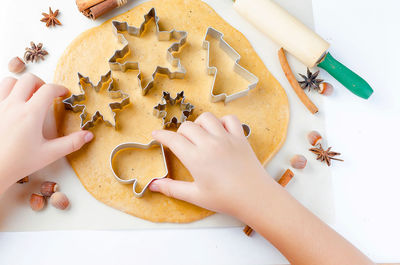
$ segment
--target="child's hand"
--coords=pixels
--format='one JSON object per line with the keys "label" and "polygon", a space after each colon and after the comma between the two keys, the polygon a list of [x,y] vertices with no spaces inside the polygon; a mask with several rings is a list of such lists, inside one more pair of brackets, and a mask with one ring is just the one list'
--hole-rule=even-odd
{"label": "child's hand", "polygon": [[55,98],[65,95],[68,90],[64,87],[58,85],[46,84],[40,79],[32,74],[25,74],[19,80],[9,77],[1,81],[0,86],[0,187],[0,194],[18,180],[42,168],[56,160],[66,155],[79,149],[93,138],[93,133],[86,131],[79,131],[67,136],[54,139],[49,138],[56,138],[56,127],[51,106]]}
{"label": "child's hand", "polygon": [[292,264],[373,264],[370,260],[301,205],[267,174],[252,150],[244,135],[241,124],[235,116],[226,116],[220,119],[209,113],[204,113],[194,122],[186,122],[181,125],[177,133],[164,130],[153,132],[154,138],[171,149],[190,172],[194,178],[194,182],[188,182],[178,181],[166,178],[154,181],[150,186],[150,190],[161,192],[166,195],[192,203],[208,209],[233,215],[249,225],[267,239],[281,251]]}
{"label": "child's hand", "polygon": [[257,193],[258,186],[264,187],[266,183],[275,182],[266,173],[253,151],[244,134],[240,121],[234,116],[226,116],[220,119],[209,113],[203,113],[193,122],[186,122],[181,125],[177,133],[165,130],[153,131],[153,137],[164,145],[169,147],[190,172],[195,182],[176,181],[168,178],[154,181],[149,188],[153,191],[160,192],[168,196],[183,200],[214,211],[223,212],[233,215],[238,215],[237,210],[247,206],[245,199],[252,192]]}

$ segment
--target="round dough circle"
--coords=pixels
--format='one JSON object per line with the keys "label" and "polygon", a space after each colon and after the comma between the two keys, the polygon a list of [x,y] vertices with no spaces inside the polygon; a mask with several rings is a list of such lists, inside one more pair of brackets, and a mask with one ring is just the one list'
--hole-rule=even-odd
{"label": "round dough circle", "polygon": [[[109,155],[114,147],[123,142],[135,142],[148,143],[151,139],[151,131],[161,128],[161,120],[153,116],[152,109],[160,100],[162,91],[168,91],[174,96],[177,92],[185,90],[186,101],[196,106],[192,119],[206,111],[212,112],[219,117],[229,114],[235,114],[244,123],[248,124],[253,131],[249,140],[259,160],[265,164],[280,148],[285,140],[289,118],[289,109],[287,97],[284,90],[278,82],[270,73],[245,37],[226,22],[206,4],[199,0],[153,0],[140,5],[111,20],[125,21],[137,28],[143,21],[143,15],[155,6],[162,30],[176,29],[188,32],[188,41],[175,56],[180,59],[187,72],[184,79],[169,79],[165,76],[157,75],[153,87],[147,95],[143,96],[137,80],[138,71],[119,72],[115,71],[111,72],[118,89],[130,95],[131,104],[116,114],[118,129],[107,126],[101,121],[97,122],[95,127],[91,129],[95,135],[94,140],[80,150],[68,156],[68,160],[84,187],[98,200],[112,207],[132,215],[155,222],[189,222],[201,219],[213,213],[191,204],[148,191],[141,199],[133,197],[131,185],[123,185],[115,180],[109,167]],[[109,70],[108,60],[116,49],[123,47],[112,32],[110,20],[81,34],[71,43],[60,58],[55,74],[54,81],[69,88],[72,94],[80,93],[77,72],[87,76],[95,85]],[[225,34],[224,38],[241,56],[240,64],[258,77],[260,81],[256,88],[250,91],[248,96],[232,101],[225,106],[223,102],[211,103],[209,98],[213,77],[206,74],[206,51],[201,47],[204,36],[209,25]],[[151,45],[140,44],[142,40],[133,40],[138,43],[131,55],[143,59],[142,70],[145,77],[151,75],[152,65],[146,65],[146,61],[168,65],[166,59],[166,44],[161,41]],[[79,114],[64,110],[63,105],[59,102],[56,106],[60,136],[79,130],[80,121]],[[191,182],[192,178],[187,170],[168,149],[166,153],[171,178]],[[229,87],[237,82],[232,73],[227,73],[228,80],[221,71],[219,83]],[[151,40],[154,35],[154,27],[149,23],[142,41]],[[214,60],[218,63],[220,56],[216,50]],[[165,49],[164,53],[158,53],[153,49]]]}

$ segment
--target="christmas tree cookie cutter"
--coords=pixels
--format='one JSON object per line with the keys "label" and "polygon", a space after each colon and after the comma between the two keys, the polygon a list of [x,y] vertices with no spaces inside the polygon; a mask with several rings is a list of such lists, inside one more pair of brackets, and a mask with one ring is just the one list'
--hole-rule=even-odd
{"label": "christmas tree cookie cutter", "polygon": [[[162,122],[163,128],[168,128],[174,125],[177,129],[183,122],[185,122],[188,118],[193,112],[194,106],[189,103],[186,103],[185,100],[184,91],[178,92],[175,98],[171,97],[169,92],[163,91],[161,102],[157,105],[153,107],[153,115],[159,118],[162,118]],[[167,110],[168,106],[172,106],[178,104],[181,111],[181,117],[175,117],[177,116],[172,117],[168,122],[167,119]]]}
{"label": "christmas tree cookie cutter", "polygon": [[[123,184],[133,184],[133,193],[135,197],[142,197],[150,184],[155,180],[165,178],[168,176],[168,168],[166,160],[165,153],[163,145],[155,140],[154,140],[149,143],[145,144],[134,142],[129,142],[120,144],[113,149],[110,156],[110,167],[113,175],[115,179],[119,182]],[[128,149],[148,149],[152,148],[158,146],[161,150],[165,172],[165,174],[161,176],[152,178],[143,188],[140,192],[136,192],[136,187],[138,182],[138,178],[136,177],[129,179],[123,179],[119,177],[114,168],[113,163],[114,159],[121,150]]]}
{"label": "christmas tree cookie cutter", "polygon": [[[115,110],[121,110],[122,108],[130,103],[129,95],[124,93],[120,90],[115,90],[114,86],[114,82],[111,75],[111,70],[103,76],[101,76],[100,80],[96,86],[90,81],[89,77],[86,77],[79,73],[78,72],[78,76],[79,82],[78,83],[82,93],[77,95],[73,94],[69,97],[63,100],[65,108],[74,112],[81,112],[80,117],[81,121],[80,128],[86,130],[94,126],[97,120],[101,118],[106,124],[115,128],[116,127]],[[102,88],[102,87],[108,83],[107,92],[109,97],[113,99],[121,99],[121,101],[109,103],[109,107],[113,115],[112,120],[105,120],[103,115],[100,110],[96,110],[96,112],[87,121],[88,114],[86,110],[86,105],[81,103],[86,100],[86,90],[82,84],[82,82],[88,84],[90,88],[92,88],[98,93]]]}
{"label": "christmas tree cookie cutter", "polygon": [[[183,79],[186,73],[185,68],[180,64],[180,59],[173,56],[173,52],[178,52],[182,46],[186,43],[187,37],[187,31],[177,31],[173,29],[169,31],[161,31],[159,25],[159,18],[156,14],[155,8],[151,8],[149,12],[144,15],[144,21],[139,28],[130,25],[126,22],[112,21],[113,32],[117,37],[120,43],[124,45],[123,49],[117,50],[109,60],[109,65],[111,70],[124,72],[128,70],[138,70],[139,72],[137,76],[140,88],[142,89],[142,94],[146,95],[153,86],[156,74],[161,74],[166,75],[171,79]],[[135,61],[129,61],[122,63],[118,62],[130,53],[129,43],[128,41],[121,32],[125,32],[131,36],[140,37],[145,29],[145,25],[152,19],[154,19],[156,27],[156,32],[159,41],[167,41],[172,39],[177,40],[167,50],[167,59],[173,67],[177,67],[178,71],[172,71],[167,67],[157,66],[153,73],[150,81],[143,87],[143,77],[140,70],[139,62]]]}
{"label": "christmas tree cookie cutter", "polygon": [[[223,38],[224,34],[211,27],[208,27],[203,42],[203,47],[207,52],[207,58],[206,62],[208,75],[213,75],[214,77],[210,94],[211,101],[213,102],[224,101],[225,104],[231,101],[247,95],[249,91],[257,86],[259,79],[253,74],[240,65],[239,62],[241,57]],[[218,94],[214,94],[215,83],[218,71],[217,67],[213,66],[210,66],[210,43],[208,40],[209,37],[216,39],[219,43],[219,47],[235,62],[233,70],[243,78],[250,83],[247,88],[239,92],[228,95],[225,93]]]}

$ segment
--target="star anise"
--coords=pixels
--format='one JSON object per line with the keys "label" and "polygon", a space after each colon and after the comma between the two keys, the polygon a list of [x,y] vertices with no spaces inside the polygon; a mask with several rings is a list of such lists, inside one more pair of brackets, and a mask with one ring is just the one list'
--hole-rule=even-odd
{"label": "star anise", "polygon": [[42,13],[43,17],[44,16],[40,21],[45,22],[47,27],[59,25],[62,25],[60,21],[56,18],[58,16],[59,12],[58,8],[54,13],[51,8],[50,6],[49,8],[49,14],[45,13]]}
{"label": "star anise", "polygon": [[317,147],[311,148],[308,150],[310,151],[317,155],[317,160],[321,160],[321,162],[326,162],[329,167],[331,164],[331,160],[344,161],[344,160],[336,158],[333,157],[341,154],[340,153],[332,151],[330,151],[331,149],[331,147],[330,147],[326,150],[323,149],[320,143]]}
{"label": "star anise", "polygon": [[29,47],[25,48],[24,60],[27,62],[38,62],[40,58],[41,59],[44,60],[44,56],[48,54],[48,52],[47,51],[43,49],[43,45],[44,44],[40,43],[37,45],[36,46],[34,42],[30,42],[31,46],[29,49]]}
{"label": "star anise", "polygon": [[303,90],[308,88],[308,92],[309,91],[312,89],[319,91],[319,85],[324,81],[321,79],[317,79],[317,78],[319,74],[319,69],[317,72],[313,73],[307,67],[307,76],[304,75],[299,73],[299,74],[304,80],[298,82]]}

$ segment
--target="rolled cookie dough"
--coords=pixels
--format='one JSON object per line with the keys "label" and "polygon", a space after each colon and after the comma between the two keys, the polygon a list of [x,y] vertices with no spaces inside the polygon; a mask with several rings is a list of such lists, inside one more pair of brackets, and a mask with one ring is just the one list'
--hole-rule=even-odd
{"label": "rolled cookie dough", "polygon": [[[165,76],[159,75],[155,78],[154,86],[146,96],[142,96],[137,80],[137,71],[120,72],[114,70],[112,74],[117,87],[130,95],[131,104],[116,114],[118,130],[107,126],[100,120],[92,130],[95,136],[93,141],[80,150],[68,156],[68,160],[83,185],[97,200],[126,213],[155,222],[174,222],[178,223],[191,222],[209,216],[212,212],[187,203],[148,191],[141,199],[133,197],[131,185],[122,185],[114,179],[109,167],[109,154],[116,145],[128,141],[146,143],[150,142],[152,130],[161,128],[161,120],[152,115],[152,109],[160,100],[162,91],[169,91],[174,96],[177,92],[185,90],[186,101],[196,106],[192,120],[203,112],[208,111],[220,117],[229,114],[236,114],[242,122],[251,126],[252,134],[249,140],[259,160],[264,164],[279,150],[285,139],[289,120],[289,109],[287,97],[282,87],[265,66],[245,37],[221,18],[214,10],[200,0],[153,0],[140,5],[112,20],[127,21],[130,25],[139,26],[143,21],[143,16],[154,6],[160,19],[160,27],[165,30],[174,29],[188,31],[188,41],[176,55],[188,72],[184,79],[169,79]],[[89,77],[93,83],[97,83],[101,76],[109,71],[108,59],[121,45],[112,32],[110,20],[81,34],[69,45],[59,60],[55,74],[54,81],[67,87],[76,95],[79,91],[77,72]],[[233,101],[224,106],[224,102],[210,103],[209,96],[213,77],[206,74],[206,52],[202,47],[202,41],[209,25],[224,33],[224,38],[241,56],[240,64],[257,76],[260,80],[258,86],[245,97]],[[142,72],[145,78],[149,78],[156,65],[170,66],[166,58],[166,50],[172,43],[167,41],[156,41],[154,23],[150,22],[141,38],[129,37],[132,52],[128,59],[139,60]],[[232,64],[216,46],[211,44],[212,62],[219,67],[216,85],[218,90],[235,88],[243,81],[231,70]],[[64,110],[62,103],[55,106],[59,124],[59,133],[63,136],[79,129],[80,121],[79,114]],[[191,181],[192,177],[176,157],[167,150],[167,158],[171,178],[180,180]],[[154,163],[154,170],[159,172],[160,163]],[[245,182],[247,176],[242,176]]]}

